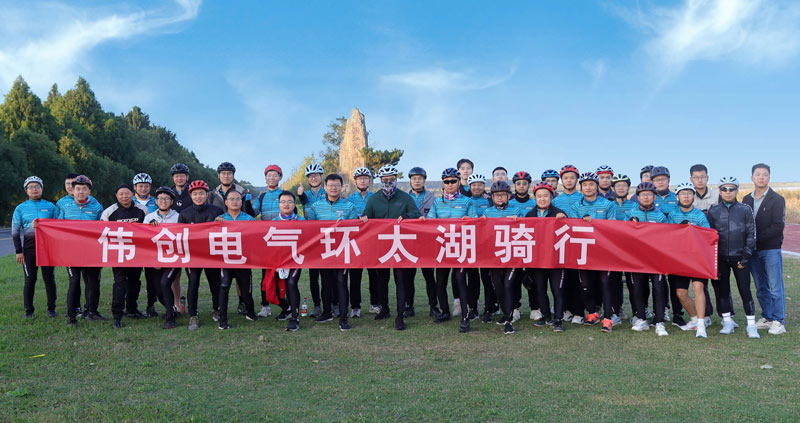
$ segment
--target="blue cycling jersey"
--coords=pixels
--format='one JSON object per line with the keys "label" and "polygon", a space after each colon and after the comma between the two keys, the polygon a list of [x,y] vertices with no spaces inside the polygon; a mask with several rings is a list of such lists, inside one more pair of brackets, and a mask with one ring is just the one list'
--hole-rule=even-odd
{"label": "blue cycling jersey", "polygon": [[689,212],[684,212],[682,208],[678,207],[676,210],[668,215],[668,222],[679,224],[685,222],[703,227],[710,228],[710,225],[706,216],[702,211],[693,207]]}
{"label": "blue cycling jersey", "polygon": [[483,216],[486,210],[491,207],[488,198],[481,196],[477,197],[470,197],[470,201],[472,202],[473,208],[475,211],[477,216],[479,217]]}
{"label": "blue cycling jersey", "polygon": [[638,208],[638,204],[626,199],[621,204],[615,201],[616,207],[617,207],[616,220],[627,221],[631,219],[631,215],[630,213],[634,208]]}
{"label": "blue cycling jersey", "polygon": [[509,204],[519,208],[521,212],[520,216],[524,216],[528,214],[527,213],[536,208],[536,203],[533,197],[529,197],[526,202],[521,202],[514,196],[509,202]]}
{"label": "blue cycling jersey", "polygon": [[669,223],[665,214],[655,207],[649,210],[643,210],[637,205],[636,207],[628,211],[628,219],[624,220],[629,220],[634,217],[638,219],[638,221],[643,222]]}
{"label": "blue cycling jersey", "polygon": [[478,217],[469,198],[460,194],[459,196],[452,200],[447,200],[442,196],[436,198],[428,214],[427,218],[460,218],[465,216],[472,217]]}
{"label": "blue cycling jersey", "polygon": [[253,209],[257,215],[260,215],[261,220],[271,220],[278,216],[280,212],[279,205],[279,197],[282,190],[277,187],[271,190],[269,189],[258,195],[252,202]]}
{"label": "blue cycling jersey", "polygon": [[602,197],[597,196],[594,201],[590,202],[584,197],[572,205],[567,213],[570,218],[582,218],[586,216],[590,216],[594,219],[616,220],[616,207],[614,203]]}
{"label": "blue cycling jersey", "polygon": [[663,197],[656,192],[655,199],[655,206],[661,210],[664,214],[668,215],[679,208],[679,204],[675,193],[669,191],[667,195],[663,196]]}
{"label": "blue cycling jersey", "polygon": [[319,190],[316,194],[312,188],[304,192],[307,198],[308,202],[303,206],[307,207],[316,202],[326,199],[327,195],[323,186],[320,186]]}
{"label": "blue cycling jersey", "polygon": [[292,220],[306,220],[302,217],[294,213],[290,216],[284,216],[281,214],[278,216],[272,219],[273,221]]}
{"label": "blue cycling jersey", "polygon": [[326,198],[315,202],[306,208],[306,216],[308,220],[337,220],[341,219],[345,220],[350,219],[355,219],[359,217],[355,210],[355,205],[351,202],[343,198],[339,197],[336,201],[332,203]]}
{"label": "blue cycling jersey", "polygon": [[570,194],[563,192],[552,200],[552,204],[558,208],[565,211],[569,211],[573,204],[581,199],[584,196],[577,190]]}
{"label": "blue cycling jersey", "polygon": [[242,211],[240,211],[240,212],[235,219],[229,212],[224,213],[221,217],[226,221],[253,221],[256,219],[254,218],[248,214]]}
{"label": "blue cycling jersey", "polygon": [[357,191],[347,197],[347,200],[353,203],[356,209],[356,213],[360,216],[362,215],[365,208],[367,200],[373,195],[373,192],[369,191],[366,192],[366,196],[362,198],[361,192]]}
{"label": "blue cycling jersey", "polygon": [[499,209],[495,206],[490,207],[485,210],[483,216],[490,218],[497,218],[519,216],[517,217],[524,216],[520,208],[510,204],[502,210]]}
{"label": "blue cycling jersey", "polygon": [[138,194],[134,194],[134,200],[138,203],[145,207],[148,211],[150,213],[158,209],[154,196],[151,195],[146,198],[148,199],[142,199]]}
{"label": "blue cycling jersey", "polygon": [[34,220],[40,218],[47,218],[52,219],[57,217],[58,213],[57,207],[51,202],[42,199],[34,201],[29,199],[16,207],[12,215],[11,236],[17,253],[21,253],[24,246],[33,247],[35,238],[35,231],[32,225]]}
{"label": "blue cycling jersey", "polygon": [[64,202],[60,208],[58,218],[68,220],[99,220],[102,214],[104,209],[100,203],[92,197],[90,197],[84,205],[79,205],[73,200],[68,202]]}

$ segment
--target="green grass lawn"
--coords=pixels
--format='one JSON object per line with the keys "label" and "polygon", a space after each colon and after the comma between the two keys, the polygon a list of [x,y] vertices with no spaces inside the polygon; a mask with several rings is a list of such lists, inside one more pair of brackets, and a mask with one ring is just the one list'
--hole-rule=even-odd
{"label": "green grass lawn", "polygon": [[[670,325],[670,337],[658,338],[654,332],[633,333],[628,322],[606,335],[597,328],[567,324],[563,334],[536,328],[526,319],[516,324],[517,334],[504,336],[499,325],[474,322],[470,334],[457,333],[458,321],[435,326],[428,317],[423,283],[418,273],[416,302],[419,316],[407,319],[408,330],[399,333],[392,328],[392,320],[374,321],[371,315],[351,320],[353,330],[343,334],[334,323],[316,324],[303,317],[299,333],[284,332],[285,324],[270,318],[249,323],[240,315],[231,316],[231,331],[218,331],[209,316],[211,306],[207,285],[201,285],[201,330],[188,332],[188,318],[182,317],[176,330],[161,330],[161,319],[124,320],[125,328],[113,331],[110,322],[81,322],[76,330],[65,327],[66,272],[57,269],[59,318],[46,318],[44,284],[37,285],[35,319],[22,319],[22,271],[10,255],[0,258],[0,421],[134,421],[370,421],[573,421],[577,422],[688,421],[798,421],[800,413],[800,337],[797,300],[800,296],[800,260],[786,258],[788,333],[777,337],[763,331],[761,340],[747,340],[738,294],[734,288],[739,328],[733,336],[719,335],[719,317],[703,341]],[[110,317],[111,271],[104,269],[100,312]],[[301,284],[301,294],[307,294],[307,282]]]}

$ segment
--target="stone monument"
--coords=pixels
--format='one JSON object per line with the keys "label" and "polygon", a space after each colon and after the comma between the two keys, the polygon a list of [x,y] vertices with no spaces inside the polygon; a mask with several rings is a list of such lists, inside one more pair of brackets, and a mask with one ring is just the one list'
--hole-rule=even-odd
{"label": "stone monument", "polygon": [[358,108],[354,108],[351,112],[350,116],[347,120],[344,139],[340,147],[339,156],[339,171],[344,180],[344,192],[353,192],[355,188],[353,177],[354,170],[360,167],[366,166],[366,162],[361,153],[362,148],[368,147],[368,137],[365,125],[365,118]]}

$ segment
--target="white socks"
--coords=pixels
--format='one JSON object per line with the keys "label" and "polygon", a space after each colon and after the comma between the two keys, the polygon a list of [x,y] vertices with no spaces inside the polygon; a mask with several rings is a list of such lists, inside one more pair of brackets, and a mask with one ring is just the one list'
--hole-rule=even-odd
{"label": "white socks", "polygon": [[747,320],[747,325],[750,326],[755,326],[755,317],[754,315],[752,316],[746,316]]}

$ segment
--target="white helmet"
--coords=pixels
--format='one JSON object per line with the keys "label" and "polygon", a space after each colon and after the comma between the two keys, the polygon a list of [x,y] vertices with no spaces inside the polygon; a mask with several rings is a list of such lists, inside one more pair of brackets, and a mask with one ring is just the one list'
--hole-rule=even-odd
{"label": "white helmet", "polygon": [[134,187],[136,184],[143,183],[147,183],[152,184],[152,179],[149,174],[145,173],[139,173],[134,176],[133,181],[132,180]]}
{"label": "white helmet", "polygon": [[725,176],[727,177],[722,177],[719,182],[719,186],[728,185],[733,185],[738,188],[739,187],[739,183],[737,178],[732,176]]}
{"label": "white helmet", "polygon": [[43,183],[42,179],[36,176],[31,176],[27,178],[26,178],[24,182],[23,188],[26,189],[28,184],[34,182],[38,183],[43,189]]}
{"label": "white helmet", "polygon": [[467,184],[470,185],[473,183],[477,182],[481,182],[485,183],[486,178],[483,175],[479,174],[473,174],[469,176],[467,180]]}
{"label": "white helmet", "polygon": [[356,178],[360,176],[367,176],[372,177],[372,173],[371,172],[368,168],[364,167],[360,167],[354,170],[353,177]]}
{"label": "white helmet", "polygon": [[398,175],[399,172],[396,167],[390,164],[384,164],[379,170],[377,176],[379,177],[390,176],[394,176]]}
{"label": "white helmet", "polygon": [[675,193],[677,194],[678,193],[683,190],[690,190],[695,193],[696,193],[696,189],[692,183],[684,182],[677,185]]}
{"label": "white helmet", "polygon": [[313,163],[306,166],[305,171],[305,176],[316,173],[320,174],[324,174],[324,172],[323,168],[320,164],[316,163]]}

